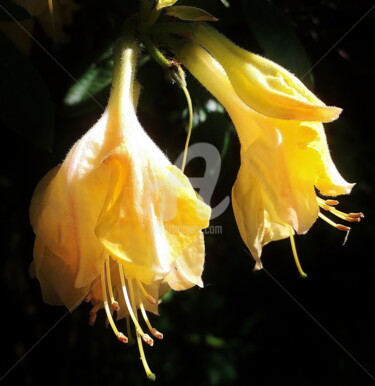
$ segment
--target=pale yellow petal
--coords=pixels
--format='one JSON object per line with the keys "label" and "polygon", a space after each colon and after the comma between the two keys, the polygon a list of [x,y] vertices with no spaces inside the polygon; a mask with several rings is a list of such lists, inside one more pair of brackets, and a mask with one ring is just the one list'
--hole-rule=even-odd
{"label": "pale yellow petal", "polygon": [[75,277],[69,265],[64,261],[54,254],[46,247],[42,248],[40,240],[38,242],[40,246],[37,251],[34,251],[35,265],[35,275],[40,282],[43,298],[46,303],[53,305],[61,305],[63,304],[71,311],[80,304],[89,290],[89,286],[78,288],[74,288]]}
{"label": "pale yellow petal", "polygon": [[203,270],[205,253],[203,233],[201,231],[197,237],[183,252],[171,265],[171,272],[165,279],[173,290],[185,290],[196,285],[203,288],[203,283],[201,278]]}

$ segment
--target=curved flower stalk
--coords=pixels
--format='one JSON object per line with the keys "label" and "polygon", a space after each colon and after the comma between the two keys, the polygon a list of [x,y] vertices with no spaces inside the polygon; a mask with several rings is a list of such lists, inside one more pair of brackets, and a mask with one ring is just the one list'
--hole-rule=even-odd
{"label": "curved flower stalk", "polygon": [[178,57],[187,68],[222,104],[229,114],[236,128],[241,145],[241,166],[232,193],[232,200],[234,212],[241,236],[257,263],[256,268],[262,268],[260,259],[263,246],[272,241],[291,237],[293,253],[301,275],[305,275],[300,267],[293,239],[294,232],[301,234],[307,232],[319,215],[337,228],[348,231],[349,227],[334,223],[322,214],[319,208],[326,210],[348,221],[358,221],[364,216],[360,213],[346,214],[338,211],[333,207],[339,202],[332,200],[324,200],[316,196],[315,187],[325,196],[333,196],[350,193],[353,186],[342,178],[331,159],[323,126],[320,122],[275,119],[258,113],[244,103],[235,90],[223,67],[202,47],[192,42],[187,42],[177,53]]}
{"label": "curved flower stalk", "polygon": [[136,43],[123,41],[117,51],[114,69],[113,87],[108,106],[100,119],[72,148],[62,164],[51,171],[43,178],[35,190],[30,209],[31,222],[36,235],[33,270],[40,282],[44,299],[51,304],[64,304],[72,311],[84,298],[94,304],[90,316],[90,323],[94,323],[97,311],[104,306],[109,324],[120,341],[127,342],[128,338],[117,327],[112,316],[113,312],[117,311],[117,319],[130,318],[135,327],[141,358],[148,377],[155,378],[145,360],[141,339],[152,346],[154,340],[144,332],[136,311],[141,311],[146,324],[157,339],[163,335],[152,327],[147,317],[146,310],[157,313],[158,298],[169,289],[184,290],[195,285],[202,286],[201,276],[204,262],[204,245],[202,229],[207,227],[211,209],[199,199],[185,175],[171,163],[143,130],[136,116],[135,105],[137,90],[134,77],[138,48]]}

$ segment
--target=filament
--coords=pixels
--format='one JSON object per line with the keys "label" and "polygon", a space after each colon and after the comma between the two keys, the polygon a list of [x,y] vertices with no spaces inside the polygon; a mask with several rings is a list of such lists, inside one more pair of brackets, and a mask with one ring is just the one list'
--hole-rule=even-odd
{"label": "filament", "polygon": [[141,291],[145,298],[152,304],[156,304],[156,300],[149,294],[148,294],[143,285],[141,281],[137,278],[136,277],[136,281],[138,285],[138,287]]}
{"label": "filament", "polygon": [[105,285],[105,264],[103,264],[101,276],[101,285],[102,289],[103,299],[104,306],[108,321],[111,326],[112,329],[119,340],[124,343],[127,343],[128,341],[127,337],[122,333],[118,331],[118,330],[112,317],[109,306],[107,296]]}
{"label": "filament", "polygon": [[300,263],[295,243],[293,232],[293,228],[290,226],[289,225],[289,229],[291,246],[295,262],[299,273],[302,278],[306,278],[307,276],[307,275],[303,270]]}
{"label": "filament", "polygon": [[111,280],[110,271],[110,266],[109,259],[107,259],[105,260],[106,272],[107,284],[110,298],[112,307],[115,311],[119,311],[120,308],[117,301],[115,301],[113,293]]}
{"label": "filament", "polygon": [[184,93],[188,107],[188,112],[189,116],[188,127],[187,135],[184,150],[181,170],[183,173],[186,165],[186,164],[188,149],[192,131],[193,123],[193,110],[191,98],[186,86],[187,85],[180,85]]}
{"label": "filament", "polygon": [[132,335],[130,322],[130,318],[129,316],[125,318],[126,320],[127,335],[129,340],[129,342],[134,343],[134,340]]}
{"label": "filament", "polygon": [[351,228],[347,226],[340,224],[338,224],[334,222],[326,216],[319,212],[318,215],[318,216],[330,225],[334,227],[339,230],[349,232]]}
{"label": "filament", "polygon": [[[125,302],[129,312],[129,314],[136,328],[137,333],[139,333],[142,337],[145,342],[152,346],[153,345],[153,341],[151,337],[144,333],[140,325],[139,324],[132,307],[130,301],[128,293],[126,287],[124,275],[123,268],[121,264],[118,264],[119,268],[121,284]],[[129,287],[129,291],[131,295],[131,297],[133,293],[131,285],[131,281],[128,280]]]}
{"label": "filament", "polygon": [[[145,356],[142,342],[141,337],[141,332],[137,329],[136,328],[137,344],[138,342],[139,351],[141,356],[141,360],[145,370],[147,377],[152,380],[155,380],[155,374],[153,374],[149,367]],[[131,308],[132,312],[135,316],[138,325],[137,309],[136,308],[134,293],[133,287],[132,280],[127,279],[129,290],[131,302]],[[143,334],[142,338],[149,344],[150,344],[152,347],[153,341],[150,337],[148,338],[152,340],[152,344],[151,344],[145,340],[145,335],[149,336],[146,334]],[[129,308],[129,312],[130,314],[130,310]]]}
{"label": "filament", "polygon": [[[324,200],[318,197],[317,196],[317,200],[320,207],[325,210],[333,214],[337,217],[346,221],[351,222],[360,222],[360,220],[364,217],[363,213],[359,212],[360,213],[347,213],[337,210],[334,206],[339,204],[340,203],[336,200]],[[332,225],[331,222],[330,225]]]}
{"label": "filament", "polygon": [[144,305],[139,292],[140,286],[136,287],[138,296],[140,300],[139,299],[139,304],[142,315],[146,324],[149,329],[149,330],[153,335],[154,336],[159,339],[163,339],[163,334],[154,328],[152,326],[148,318],[147,313],[145,309]]}

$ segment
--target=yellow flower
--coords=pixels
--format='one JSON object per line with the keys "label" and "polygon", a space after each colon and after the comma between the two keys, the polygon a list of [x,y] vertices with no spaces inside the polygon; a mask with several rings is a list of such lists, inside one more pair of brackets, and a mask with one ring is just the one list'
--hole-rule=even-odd
{"label": "yellow flower", "polygon": [[293,251],[300,273],[304,275],[298,261],[293,238],[294,230],[299,234],[307,232],[319,215],[336,228],[348,231],[350,228],[333,222],[319,212],[319,206],[348,221],[358,221],[364,216],[360,213],[346,214],[338,211],[333,207],[339,202],[332,200],[325,201],[316,195],[315,187],[325,196],[333,196],[350,193],[353,186],[342,178],[331,159],[323,126],[320,122],[276,119],[258,113],[245,104],[234,89],[223,67],[203,48],[193,43],[187,43],[177,53],[179,58],[192,74],[223,104],[235,125],[241,145],[241,166],[232,193],[232,201],[234,212],[241,236],[257,263],[255,268],[262,268],[260,258],[263,246],[270,242],[290,237]]}
{"label": "yellow flower", "polygon": [[126,342],[127,338],[117,328],[112,316],[113,311],[117,311],[117,319],[130,316],[134,324],[141,356],[147,375],[153,378],[144,356],[141,338],[148,344],[153,345],[153,339],[144,332],[138,320],[137,309],[141,311],[144,319],[152,334],[158,338],[163,336],[149,324],[145,310],[157,313],[157,299],[169,289],[184,290],[195,285],[202,286],[201,276],[204,260],[204,245],[202,229],[207,227],[211,209],[199,199],[185,175],[170,162],[144,131],[138,121],[133,100],[137,99],[134,75],[137,56],[137,45],[126,42],[125,49],[118,50],[114,73],[113,88],[108,106],[102,117],[73,147],[62,164],[49,172],[41,181],[35,190],[30,209],[31,222],[36,236],[34,255],[34,272],[40,282],[44,299],[50,304],[65,304],[71,311],[85,298],[94,305],[90,315],[90,322],[94,323],[97,310],[104,306],[109,323],[120,341]]}
{"label": "yellow flower", "polygon": [[305,87],[301,81],[282,67],[269,60],[240,48],[207,24],[199,24],[193,29],[194,36],[198,42],[204,46],[221,65],[224,69],[234,89],[243,102],[256,111],[269,117],[284,119],[294,119],[302,121],[311,121],[328,122],[337,118],[341,112],[340,108],[327,106]]}

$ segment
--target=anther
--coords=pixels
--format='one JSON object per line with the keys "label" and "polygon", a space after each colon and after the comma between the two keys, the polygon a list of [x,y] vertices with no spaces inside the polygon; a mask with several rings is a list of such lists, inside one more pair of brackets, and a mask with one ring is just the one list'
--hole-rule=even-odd
{"label": "anther", "polygon": [[[123,338],[124,334],[118,331],[118,330],[112,316],[108,301],[105,282],[106,276],[105,267],[108,266],[105,262],[102,267],[101,278],[101,285],[103,300],[104,307],[107,317],[109,323],[112,329],[116,336],[121,342],[125,343],[129,340]],[[109,277],[108,275],[107,278]]]}
{"label": "anther", "polygon": [[119,305],[117,301],[113,301],[111,304],[112,308],[113,308],[113,310],[118,312],[120,309]]}
{"label": "anther", "polygon": [[85,303],[86,301],[87,303],[91,301],[93,297],[93,292],[94,291],[90,290],[85,299]]}
{"label": "anther", "polygon": [[93,326],[95,323],[97,316],[96,312],[95,314],[91,314],[91,313],[90,311],[89,321],[89,325]]}
{"label": "anther", "polygon": [[336,226],[336,230],[337,229],[341,231],[349,232],[351,228],[347,226],[345,226],[341,224],[336,224],[335,228]]}
{"label": "anther", "polygon": [[136,280],[136,284],[137,282],[139,288],[144,296],[148,302],[152,304],[156,304],[156,300],[149,294],[148,294],[143,285],[141,281],[137,278]]}
{"label": "anther", "polygon": [[318,216],[325,221],[330,225],[341,231],[346,231],[346,232],[350,231],[351,228],[347,226],[340,224],[338,224],[334,222],[327,217],[321,213],[319,211]]}
{"label": "anther", "polygon": [[[118,264],[119,271],[120,275],[120,279],[123,293],[126,306],[128,310],[130,316],[135,326],[137,332],[143,339],[147,344],[153,345],[153,340],[148,335],[144,333],[138,321],[136,314],[136,309],[133,290],[132,281],[128,279],[129,295],[125,283],[125,277],[122,264]],[[130,293],[131,298],[132,299],[128,298]]]}
{"label": "anther", "polygon": [[[333,214],[337,217],[349,222],[358,222],[364,217],[363,213],[347,213],[337,210],[334,206],[339,204],[339,202],[335,200],[324,200],[318,197],[317,196],[317,200],[320,207],[325,210]],[[344,229],[336,228],[342,230],[347,230],[345,229]],[[331,226],[333,222],[331,223],[329,222]]]}
{"label": "anther", "polygon": [[339,203],[339,201],[330,199],[326,200],[321,200],[324,201],[327,205],[332,206],[337,206]]}
{"label": "anther", "polygon": [[154,336],[159,339],[163,339],[163,334],[154,328],[152,328],[152,331],[151,331],[153,335]]}
{"label": "anther", "polygon": [[108,287],[109,294],[112,308],[116,311],[119,311],[120,308],[117,301],[115,301],[113,293],[111,280],[110,271],[110,264],[109,259],[108,257],[105,261],[106,274]]}
{"label": "anther", "polygon": [[359,222],[361,218],[364,218],[364,214],[361,212],[357,213],[349,213],[348,216],[354,219],[354,218],[358,218],[358,220]]}
{"label": "anther", "polygon": [[143,336],[141,333],[141,336],[145,343],[146,343],[151,346],[153,346],[154,342],[154,341],[149,335],[144,333]]}
{"label": "anther", "polygon": [[[118,264],[119,267],[120,277],[124,298],[130,317],[131,317],[136,328],[136,334],[139,351],[141,359],[143,365],[148,378],[151,380],[156,380],[155,374],[153,374],[149,367],[144,353],[142,341],[141,336],[149,345],[151,341],[153,345],[153,340],[146,334],[144,334],[138,322],[137,312],[132,282],[132,280],[127,280],[129,288],[129,295],[126,288],[125,281],[124,269],[122,265]],[[130,293],[130,299],[128,298]]]}
{"label": "anther", "polygon": [[148,328],[153,335],[155,337],[159,339],[163,339],[163,334],[158,331],[154,328],[152,326],[148,318],[144,305],[139,293],[140,287],[141,286],[136,286],[136,288],[137,294],[140,299],[139,304],[140,309],[145,322]]}
{"label": "anther", "polygon": [[100,308],[100,302],[97,302],[90,311],[89,316],[89,323],[92,327],[94,325],[97,317],[97,313]]}
{"label": "anther", "polygon": [[122,332],[118,332],[117,337],[120,342],[124,343],[128,343],[128,339]]}

